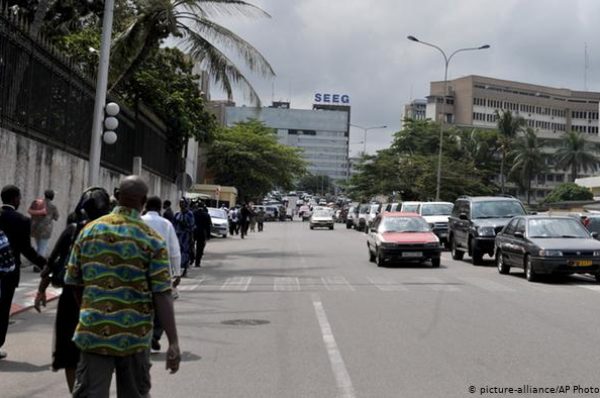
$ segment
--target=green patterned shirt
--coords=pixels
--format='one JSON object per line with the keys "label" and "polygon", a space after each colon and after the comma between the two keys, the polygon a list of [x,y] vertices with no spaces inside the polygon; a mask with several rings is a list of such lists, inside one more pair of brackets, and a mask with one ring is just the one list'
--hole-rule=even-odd
{"label": "green patterned shirt", "polygon": [[67,268],[65,284],[83,286],[83,294],[78,325],[73,340],[82,351],[114,356],[126,356],[149,348],[153,326],[153,293],[165,293],[170,291],[169,260],[166,243],[157,233],[143,222],[138,211],[118,206],[112,213],[88,224],[81,232],[73,247]]}

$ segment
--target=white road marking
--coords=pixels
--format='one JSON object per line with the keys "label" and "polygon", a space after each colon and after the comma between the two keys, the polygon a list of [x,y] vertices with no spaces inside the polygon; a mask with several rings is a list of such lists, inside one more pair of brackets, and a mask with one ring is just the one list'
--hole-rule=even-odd
{"label": "white road marking", "polygon": [[295,277],[276,277],[274,280],[274,291],[300,291],[299,279]]}
{"label": "white road marking", "polygon": [[199,286],[199,284],[195,284],[191,285],[180,285],[176,288],[180,291],[192,291],[198,288]]}
{"label": "white road marking", "polygon": [[306,278],[302,278],[301,285],[303,290],[319,290],[323,288],[323,282],[321,278],[311,277],[304,277]]}
{"label": "white road marking", "polygon": [[327,290],[334,291],[353,291],[355,290],[353,286],[351,286],[345,278],[340,276],[333,276],[331,277],[325,277],[321,278]]}
{"label": "white road marking", "polygon": [[313,297],[313,303],[318,322],[320,327],[323,340],[329,357],[330,362],[336,381],[338,387],[339,397],[346,398],[355,398],[355,392],[351,380],[333,334],[322,303],[318,297]]}
{"label": "white road marking", "polygon": [[405,286],[400,285],[395,281],[388,278],[382,277],[369,277],[368,280],[380,290],[385,292],[394,291],[409,291]]}
{"label": "white road marking", "polygon": [[576,285],[576,286],[590,290],[598,292],[600,292],[600,285],[585,285],[581,284],[583,285]]}
{"label": "white road marking", "polygon": [[426,286],[435,291],[455,292],[461,290],[459,287],[449,284],[441,279],[434,277],[420,277],[415,279],[415,281],[409,281],[405,284],[420,285]]}
{"label": "white road marking", "polygon": [[515,289],[489,280],[484,278],[476,277],[461,277],[457,279],[459,279],[466,282],[471,285],[490,291],[495,292],[514,292]]}
{"label": "white road marking", "polygon": [[227,279],[223,285],[221,286],[221,290],[230,291],[247,291],[250,284],[252,280],[252,277],[232,277]]}

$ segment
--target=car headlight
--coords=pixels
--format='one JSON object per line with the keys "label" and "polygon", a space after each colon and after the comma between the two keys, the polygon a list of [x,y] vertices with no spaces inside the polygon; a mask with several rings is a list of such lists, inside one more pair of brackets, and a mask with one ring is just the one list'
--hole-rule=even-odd
{"label": "car headlight", "polygon": [[381,245],[381,247],[386,248],[393,248],[397,245],[395,243],[391,242],[382,242]]}
{"label": "car headlight", "polygon": [[495,236],[495,231],[493,227],[485,226],[487,227],[481,227],[477,229],[478,235],[486,237],[487,236]]}
{"label": "car headlight", "polygon": [[563,256],[563,252],[559,250],[540,250],[539,252],[539,256],[544,257],[558,257]]}
{"label": "car headlight", "polygon": [[440,244],[439,241],[434,241],[436,242],[429,242],[425,244],[425,247],[439,247]]}
{"label": "car headlight", "polygon": [[594,251],[593,254],[594,257],[600,257],[600,251]]}

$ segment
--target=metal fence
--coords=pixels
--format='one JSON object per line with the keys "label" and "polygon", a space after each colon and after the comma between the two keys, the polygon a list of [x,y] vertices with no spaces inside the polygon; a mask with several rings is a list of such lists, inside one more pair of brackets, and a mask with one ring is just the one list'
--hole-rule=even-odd
{"label": "metal fence", "polygon": [[[86,159],[88,159],[92,124],[95,88],[92,81],[42,39],[32,37],[28,32],[28,28],[13,17],[5,10],[0,9],[0,127],[39,141]],[[144,167],[170,181],[175,181],[180,156],[166,136],[166,128],[160,120],[142,106],[133,111],[120,104],[118,140],[114,145],[103,144],[102,155],[102,166],[125,174],[132,173],[133,156],[142,156]]]}

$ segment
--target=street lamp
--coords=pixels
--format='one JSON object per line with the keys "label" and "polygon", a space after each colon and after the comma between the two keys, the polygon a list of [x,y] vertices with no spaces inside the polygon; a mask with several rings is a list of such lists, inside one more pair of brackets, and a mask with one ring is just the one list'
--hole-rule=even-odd
{"label": "street lamp", "polygon": [[[114,0],[105,0],[102,29],[100,55],[97,76],[93,120],[90,149],[88,171],[88,186],[95,186],[99,183],[98,178],[99,178],[101,155],[101,147],[103,138],[107,143],[116,142],[116,134],[110,130],[111,134],[103,137],[105,110],[108,78],[109,62],[112,31],[114,4]],[[90,47],[91,50],[95,50]]]}
{"label": "street lamp", "polygon": [[457,53],[461,52],[478,50],[489,49],[491,46],[486,44],[478,47],[463,48],[456,50],[448,57],[446,54],[439,46],[419,40],[415,36],[409,35],[407,39],[436,49],[443,55],[445,63],[443,94],[441,110],[442,116],[440,123],[439,152],[438,157],[436,192],[436,200],[440,201],[441,179],[443,144],[443,140],[445,117],[445,108],[447,92],[447,86],[448,82],[447,80],[448,66],[451,60]]}
{"label": "street lamp", "polygon": [[363,155],[367,154],[366,153],[367,136],[367,132],[370,130],[387,128],[387,125],[378,126],[364,127],[355,124],[351,124],[351,126],[358,128],[363,130],[364,134],[363,145]]}

